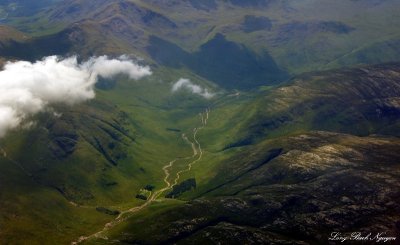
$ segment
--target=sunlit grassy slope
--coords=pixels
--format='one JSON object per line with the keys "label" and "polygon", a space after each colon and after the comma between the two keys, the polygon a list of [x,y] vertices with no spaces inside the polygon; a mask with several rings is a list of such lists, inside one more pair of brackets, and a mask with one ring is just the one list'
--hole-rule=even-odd
{"label": "sunlit grassy slope", "polygon": [[[185,192],[176,198],[187,202],[173,202],[169,199],[157,202],[128,220],[104,233],[109,238],[124,243],[154,244],[163,243],[194,244],[212,242],[238,241],[259,243],[301,241],[321,243],[324,238],[316,236],[319,231],[327,235],[332,227],[346,231],[355,227],[374,229],[374,224],[393,232],[392,225],[399,216],[393,212],[395,206],[383,205],[388,200],[398,199],[399,193],[395,189],[399,166],[398,157],[399,140],[394,136],[398,134],[399,124],[397,101],[399,69],[397,64],[306,74],[278,87],[266,87],[257,92],[224,94],[212,101],[210,116],[207,126],[199,132],[199,141],[202,146],[204,157],[194,165],[192,171],[182,175],[182,181],[195,177],[197,188]],[[103,244],[103,239],[88,240],[87,244]],[[368,200],[371,208],[365,208],[361,203]],[[378,210],[372,206],[381,202],[383,206]],[[317,214],[316,221],[309,220]],[[384,184],[387,179],[392,184]],[[303,234],[305,228],[309,233]]]}
{"label": "sunlit grassy slope", "polygon": [[121,77],[110,91],[98,89],[96,100],[72,107],[55,106],[55,111],[61,115],[56,116],[49,112],[35,118],[36,123],[32,128],[18,132],[11,132],[0,144],[6,155],[0,156],[1,170],[1,225],[7,225],[7,229],[3,230],[0,239],[4,241],[37,244],[67,244],[81,235],[96,231],[108,221],[116,217],[95,210],[99,207],[105,207],[110,210],[124,210],[144,202],[135,198],[140,189],[148,185],[153,185],[157,190],[165,186],[162,167],[175,158],[193,155],[190,145],[182,139],[181,134],[186,133],[190,139],[193,128],[202,125],[198,113],[203,111],[210,102],[201,97],[183,91],[171,94],[172,84],[182,76],[188,77],[205,86],[210,86],[204,81],[198,79],[187,71],[167,72],[160,70],[150,78],[135,82]]}
{"label": "sunlit grassy slope", "polygon": [[[1,235],[2,240],[45,244],[54,242],[67,244],[82,235],[89,235],[102,229],[106,222],[113,220],[116,216],[95,210],[100,207],[113,211],[122,211],[145,202],[134,197],[147,185],[153,185],[157,191],[165,186],[162,167],[175,158],[186,158],[193,154],[191,147],[182,137],[182,133],[186,134],[190,141],[194,141],[193,129],[202,125],[199,113],[211,108],[207,125],[198,132],[197,139],[202,149],[202,158],[194,164],[192,170],[181,175],[178,184],[194,177],[197,188],[183,191],[177,198],[181,201],[165,199],[136,214],[131,221],[122,226],[116,226],[105,234],[119,238],[121,232],[140,240],[148,233],[140,231],[142,222],[147,223],[157,218],[157,213],[162,213],[165,220],[175,220],[165,210],[180,212],[178,208],[187,205],[182,201],[231,195],[258,184],[262,180],[249,178],[246,174],[260,168],[270,161],[291,150],[309,151],[330,138],[329,133],[307,137],[319,138],[315,146],[287,139],[316,130],[349,133],[359,136],[374,134],[398,135],[399,129],[397,101],[399,69],[397,64],[372,67],[306,74],[276,87],[265,87],[249,92],[226,92],[187,71],[158,68],[153,76],[136,82],[120,76],[115,83],[108,81],[111,85],[97,90],[97,99],[82,105],[71,107],[55,106],[61,117],[48,112],[36,118],[37,123],[30,129],[10,133],[0,144],[7,154],[0,157],[1,170],[2,208],[1,224],[8,227]],[[209,88],[217,94],[210,101],[185,91],[172,94],[172,84],[181,77],[189,77],[196,83]],[[333,134],[337,139],[331,143],[338,153],[345,150],[341,145],[348,144],[340,139],[345,136]],[[171,182],[175,173],[186,168],[189,161],[179,160],[171,172]],[[153,241],[178,238],[165,237],[161,227],[151,226],[158,235]],[[386,161],[394,161],[384,141],[380,143]],[[303,180],[302,176],[288,175],[282,181],[286,183]],[[372,164],[376,159],[376,155],[365,158]],[[286,165],[277,164],[275,168],[285,171]],[[324,148],[314,154],[322,154],[332,148]]]}

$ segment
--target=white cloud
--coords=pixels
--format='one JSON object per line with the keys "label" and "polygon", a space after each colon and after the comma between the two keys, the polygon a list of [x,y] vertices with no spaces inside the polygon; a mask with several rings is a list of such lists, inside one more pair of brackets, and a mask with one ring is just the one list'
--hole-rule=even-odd
{"label": "white cloud", "polygon": [[200,86],[195,84],[188,79],[182,78],[181,78],[174,84],[172,88],[172,92],[175,92],[179,90],[184,89],[188,90],[193,93],[201,96],[207,99],[209,99],[213,97],[214,95],[213,93],[209,92],[207,88],[204,88]]}
{"label": "white cloud", "polygon": [[116,75],[121,73],[126,74],[132,79],[139,79],[145,76],[152,74],[150,68],[146,66],[146,67],[141,66],[134,63],[130,59],[125,56],[120,56],[119,59],[113,59],[111,60],[106,57],[108,56],[100,56],[102,57],[92,58],[85,63],[91,70],[95,72],[99,75],[105,78],[110,78]]}
{"label": "white cloud", "polygon": [[147,75],[151,75],[151,71],[149,67],[140,66],[125,57],[121,57],[117,59],[110,59],[106,56],[94,57],[83,63],[79,64],[76,57],[72,57],[63,59],[55,56],[50,56],[34,63],[24,61],[12,62],[8,62],[0,73],[0,137],[4,136],[8,130],[13,129],[19,126],[31,116],[46,109],[48,105],[56,103],[62,103],[71,105],[95,98],[94,86],[99,75],[105,78],[110,78],[118,74],[125,74],[134,79],[139,79]]}

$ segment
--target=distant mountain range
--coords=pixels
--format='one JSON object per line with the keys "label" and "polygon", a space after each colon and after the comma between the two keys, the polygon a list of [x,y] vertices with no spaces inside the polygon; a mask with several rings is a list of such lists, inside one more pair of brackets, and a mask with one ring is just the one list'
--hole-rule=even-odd
{"label": "distant mountain range", "polygon": [[[81,55],[135,53],[151,62],[175,68],[182,66],[226,88],[240,88],[256,86],[261,83],[272,84],[286,79],[288,74],[292,75],[307,71],[328,69],[359,64],[373,64],[398,60],[399,54],[398,44],[400,39],[397,31],[400,21],[396,9],[400,8],[398,1],[355,1],[347,0],[333,3],[329,1],[251,1],[244,3],[240,1],[127,1],[83,1],[76,0],[61,2],[50,9],[36,15],[32,23],[10,22],[27,33],[36,32],[44,28],[52,31],[48,34],[37,36],[26,44],[15,44],[0,52],[4,56],[27,56],[36,58],[48,54],[78,53]],[[229,76],[222,76],[224,69],[237,72]],[[244,63],[249,67],[241,69],[236,68]],[[208,70],[206,75],[202,69]]]}

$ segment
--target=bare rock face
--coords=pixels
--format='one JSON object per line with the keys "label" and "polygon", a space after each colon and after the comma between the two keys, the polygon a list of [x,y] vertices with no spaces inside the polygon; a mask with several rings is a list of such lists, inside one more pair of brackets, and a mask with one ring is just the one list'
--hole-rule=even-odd
{"label": "bare rock face", "polygon": [[[357,231],[371,233],[385,231],[389,235],[395,235],[400,216],[396,210],[400,210],[400,188],[399,177],[400,142],[398,138],[375,137],[362,137],[318,131],[278,140],[264,142],[259,144],[256,152],[244,152],[243,155],[262,156],[269,147],[282,146],[282,153],[262,167],[256,168],[257,162],[252,161],[252,157],[230,159],[229,164],[230,168],[237,168],[238,172],[224,172],[225,178],[216,177],[215,181],[220,183],[208,190],[198,190],[196,199],[172,211],[159,215],[159,222],[164,223],[163,235],[158,235],[153,242],[183,242],[195,243],[202,242],[227,244],[231,241],[249,244],[295,244],[326,243],[331,232],[335,231],[343,233]],[[124,241],[134,241],[134,235],[123,236]],[[160,232],[159,227],[150,225],[149,230],[155,229]]]}

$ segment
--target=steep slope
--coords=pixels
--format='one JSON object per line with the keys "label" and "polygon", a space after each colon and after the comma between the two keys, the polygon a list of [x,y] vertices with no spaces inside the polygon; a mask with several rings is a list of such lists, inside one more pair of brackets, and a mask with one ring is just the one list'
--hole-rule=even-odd
{"label": "steep slope", "polygon": [[[189,141],[194,139],[189,135],[198,122],[198,112],[202,110],[207,102],[204,98],[182,91],[179,97],[171,93],[171,83],[178,81],[179,75],[164,73],[143,81],[135,82],[122,77],[117,80],[109,80],[99,84],[95,100],[71,107],[57,105],[50,110],[34,118],[32,123],[11,132],[4,138],[0,138],[0,227],[8,227],[0,233],[0,240],[5,243],[54,244],[69,244],[83,233],[94,232],[113,219],[121,212],[140,205],[146,201],[134,197],[147,185],[159,189],[164,185],[163,166],[177,156],[191,155],[192,150],[181,134],[186,132]],[[183,104],[182,98],[191,98]],[[166,82],[159,83],[161,79],[168,79]],[[104,87],[107,82],[114,85]]]}
{"label": "steep slope", "polygon": [[379,134],[399,136],[399,120],[400,112],[398,95],[400,91],[399,83],[400,73],[399,64],[387,64],[383,65],[361,67],[357,69],[344,69],[325,72],[304,74],[289,81],[287,85],[279,88],[265,91],[265,95],[252,104],[248,105],[254,113],[248,119],[249,124],[240,129],[246,136],[230,146],[250,144],[259,138],[274,137],[284,134],[299,132],[303,132],[307,130],[326,130],[363,136],[373,134]]}
{"label": "steep slope", "polygon": [[[365,63],[378,63],[398,60],[391,54],[398,54],[397,46],[389,44],[398,42],[398,25],[399,19],[396,13],[399,3],[392,0],[379,2],[369,1],[353,1],[349,0],[337,2],[327,1],[252,1],[247,4],[241,4],[235,1],[209,1],[204,4],[193,5],[193,1],[160,1],[154,0],[146,5],[161,11],[177,23],[181,31],[174,36],[168,38],[188,50],[194,50],[218,33],[225,35],[229,40],[243,44],[259,53],[267,50],[282,69],[287,70],[291,73],[299,73],[319,69],[324,69],[347,65]],[[172,9],[180,9],[185,10],[177,12]],[[383,51],[379,53],[377,49]]]}
{"label": "steep slope", "polygon": [[[48,239],[65,243],[79,230],[96,227],[96,222],[104,222],[111,217],[95,211],[95,207],[102,205],[108,205],[126,200],[126,189],[133,188],[137,185],[135,181],[127,182],[137,171],[134,165],[127,169],[126,164],[128,158],[127,149],[134,144],[135,136],[127,121],[128,117],[112,105],[97,101],[77,108],[56,108],[61,114],[46,113],[39,116],[29,130],[11,133],[8,137],[1,139],[1,149],[0,166],[2,174],[1,181],[1,217],[0,222],[2,227],[9,227],[1,232],[1,241],[7,243],[16,243],[16,232],[22,241],[42,242]],[[78,205],[93,204],[94,209],[78,208]],[[59,229],[65,231],[59,234],[51,228],[52,224]],[[91,224],[85,228],[89,219]],[[110,192],[114,193],[111,198]]]}
{"label": "steep slope", "polygon": [[[385,230],[387,236],[396,236],[399,231],[400,217],[396,211],[400,208],[398,202],[400,197],[398,181],[399,177],[399,140],[395,138],[366,137],[362,138],[346,135],[323,132],[311,132],[291,137],[264,142],[243,150],[240,154],[226,160],[212,181],[214,188],[196,191],[202,196],[177,207],[167,207],[157,204],[144,215],[138,215],[109,233],[109,239],[117,240],[121,243],[150,244],[188,244],[211,243],[229,244],[234,243],[259,244],[325,244],[333,230],[346,234],[355,230],[366,233],[377,230]],[[104,241],[98,238],[95,243]]]}
{"label": "steep slope", "polygon": [[[346,66],[398,61],[399,54],[398,43],[400,39],[398,34],[399,20],[396,10],[400,7],[398,1],[390,0],[379,3],[367,1],[353,1],[349,0],[337,2],[325,1],[260,1],[245,4],[234,1],[210,1],[196,4],[192,1],[145,1],[135,0],[105,1],[101,0],[91,1],[70,0],[64,1],[35,17],[35,24],[24,22],[17,22],[13,25],[30,29],[35,34],[43,28],[54,31],[23,43],[13,44],[5,50],[0,50],[3,55],[12,56],[21,56],[21,50],[37,58],[41,55],[52,54],[78,53],[84,56],[107,54],[135,53],[148,61],[174,68],[182,66],[228,89],[234,88],[243,89],[253,88],[261,84],[268,85],[283,81],[290,74],[299,74],[306,71],[323,70]],[[49,43],[61,45],[42,50]],[[232,70],[236,72],[229,77],[220,74],[230,74]],[[244,63],[248,65],[242,69],[237,69]]]}
{"label": "steep slope", "polygon": [[[205,128],[198,136],[204,152],[203,160],[193,166],[192,171],[181,176],[175,195],[167,195],[187,202],[179,204],[164,200],[135,215],[126,222],[107,231],[103,235],[123,243],[143,243],[147,244],[170,243],[184,244],[215,243],[227,244],[231,242],[248,243],[325,243],[333,230],[345,233],[354,231],[367,232],[383,230],[390,236],[398,235],[400,218],[396,212],[400,195],[398,190],[400,142],[398,138],[399,122],[399,83],[400,79],[399,64],[383,65],[307,74],[294,79],[287,84],[261,91],[255,100],[242,93],[229,94],[216,100]],[[99,237],[87,243],[103,242]],[[194,187],[184,187],[194,182]]]}
{"label": "steep slope", "polygon": [[219,85],[220,87],[230,89],[244,89],[252,88],[263,85],[274,85],[284,80],[289,76],[286,72],[280,69],[270,55],[266,52],[259,55],[246,48],[245,46],[237,44],[228,40],[221,34],[217,34],[214,38],[202,45],[198,51],[194,53],[188,53],[172,43],[154,36],[150,36],[150,46],[146,48],[152,58],[159,64],[175,68],[179,68],[184,67],[188,68],[197,74]]}
{"label": "steep slope", "polygon": [[43,37],[37,38],[33,37],[21,36],[24,38],[14,39],[9,39],[0,43],[0,56],[1,56],[7,59],[13,59],[34,61],[50,55],[60,55],[67,54],[72,44],[65,37],[64,32],[50,35]]}

